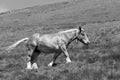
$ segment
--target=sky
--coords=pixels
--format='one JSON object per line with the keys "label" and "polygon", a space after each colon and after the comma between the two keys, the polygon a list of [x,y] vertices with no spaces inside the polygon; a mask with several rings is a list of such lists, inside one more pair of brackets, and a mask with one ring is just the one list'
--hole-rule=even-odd
{"label": "sky", "polygon": [[41,5],[53,3],[57,2],[66,1],[68,0],[0,0],[0,12],[8,11],[11,10],[20,9],[28,7],[31,7],[37,5]]}

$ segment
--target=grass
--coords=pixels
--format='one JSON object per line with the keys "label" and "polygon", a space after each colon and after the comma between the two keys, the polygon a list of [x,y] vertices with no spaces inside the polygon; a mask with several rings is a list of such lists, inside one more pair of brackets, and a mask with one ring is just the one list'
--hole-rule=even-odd
{"label": "grass", "polygon": [[[101,0],[77,0],[79,1],[66,2],[47,5],[43,6],[39,6],[31,7],[11,12],[2,13],[0,16],[0,71],[0,79],[3,80],[119,80],[120,78],[120,23],[120,19],[119,15],[120,11],[119,0],[105,0],[107,1]],[[47,67],[47,65],[51,60],[53,55],[52,54],[48,55],[40,55],[37,62],[39,66],[38,70],[27,71],[25,70],[26,64],[26,60],[27,54],[26,47],[22,44],[9,53],[3,49],[5,47],[12,44],[16,41],[22,38],[31,36],[34,33],[38,32],[41,34],[58,32],[59,31],[78,27],[76,26],[81,23],[85,23],[87,24],[83,26],[86,31],[91,42],[91,43],[87,49],[83,44],[79,43],[77,45],[74,41],[68,48],[68,50],[72,63],[66,64],[65,63],[65,58],[63,54],[58,57],[57,62],[57,66],[53,67]]]}

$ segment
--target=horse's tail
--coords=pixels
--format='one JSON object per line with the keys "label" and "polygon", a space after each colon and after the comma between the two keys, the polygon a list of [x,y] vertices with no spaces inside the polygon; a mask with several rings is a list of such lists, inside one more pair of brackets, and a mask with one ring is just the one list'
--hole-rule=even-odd
{"label": "horse's tail", "polygon": [[6,50],[10,52],[10,51],[16,47],[16,46],[25,41],[26,42],[30,39],[28,38],[24,38],[20,40],[19,40],[15,43],[14,44],[7,47]]}

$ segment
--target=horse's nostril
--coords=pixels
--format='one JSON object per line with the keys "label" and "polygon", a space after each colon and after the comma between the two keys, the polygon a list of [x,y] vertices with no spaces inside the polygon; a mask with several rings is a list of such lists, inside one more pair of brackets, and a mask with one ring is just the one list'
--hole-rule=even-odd
{"label": "horse's nostril", "polygon": [[90,42],[87,42],[87,44],[90,44]]}
{"label": "horse's nostril", "polygon": [[88,42],[87,41],[86,46],[89,46],[90,42]]}

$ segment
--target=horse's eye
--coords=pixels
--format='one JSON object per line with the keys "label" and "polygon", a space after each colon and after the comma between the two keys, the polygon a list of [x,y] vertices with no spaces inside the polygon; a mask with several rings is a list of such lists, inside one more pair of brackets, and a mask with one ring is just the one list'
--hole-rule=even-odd
{"label": "horse's eye", "polygon": [[81,32],[81,35],[84,36],[84,32]]}

